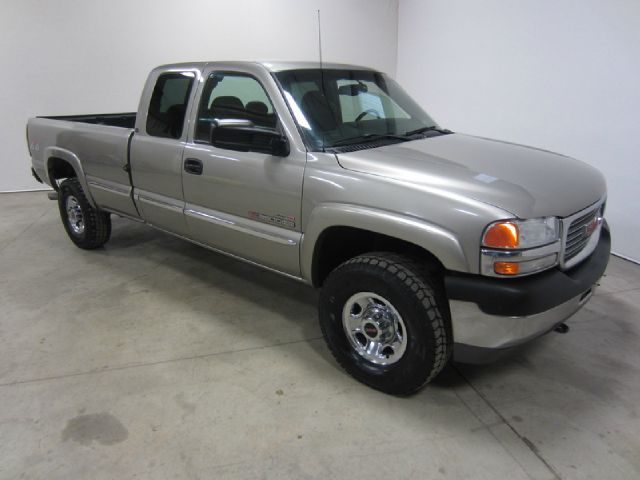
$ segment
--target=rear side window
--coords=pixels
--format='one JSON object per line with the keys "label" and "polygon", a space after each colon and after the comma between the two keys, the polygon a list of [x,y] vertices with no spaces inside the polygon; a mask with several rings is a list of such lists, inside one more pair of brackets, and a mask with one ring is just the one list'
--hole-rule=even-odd
{"label": "rear side window", "polygon": [[168,73],[159,76],[153,91],[148,112],[146,127],[147,134],[153,136],[179,139],[182,134],[189,97],[195,76],[192,72],[183,72],[181,73]]}
{"label": "rear side window", "polygon": [[198,115],[198,122],[196,128],[196,140],[209,141],[211,122],[215,119],[243,119],[252,121],[254,125],[272,128],[276,128],[277,118],[273,106],[266,92],[258,80],[249,75],[236,72],[215,72],[209,76],[202,93]]}

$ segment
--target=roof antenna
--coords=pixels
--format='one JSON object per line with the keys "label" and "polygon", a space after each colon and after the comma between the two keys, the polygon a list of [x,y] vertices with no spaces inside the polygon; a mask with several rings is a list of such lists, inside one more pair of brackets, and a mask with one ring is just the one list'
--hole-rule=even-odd
{"label": "roof antenna", "polygon": [[[324,73],[322,55],[321,26],[320,9],[317,10],[318,32],[318,44],[319,52],[320,72],[321,80],[320,91],[326,102],[326,100]],[[322,145],[321,149],[324,153],[325,149],[325,133],[323,130],[321,133],[321,139]]]}
{"label": "roof antenna", "polygon": [[321,24],[320,11],[318,8],[317,12],[318,30],[318,37],[319,57],[320,66],[321,70],[323,68],[322,51],[321,30]]}

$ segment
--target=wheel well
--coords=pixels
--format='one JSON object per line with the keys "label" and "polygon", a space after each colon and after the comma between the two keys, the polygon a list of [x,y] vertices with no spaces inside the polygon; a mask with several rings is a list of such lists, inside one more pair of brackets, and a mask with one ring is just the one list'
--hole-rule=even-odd
{"label": "wheel well", "polygon": [[77,175],[74,169],[70,163],[63,159],[57,158],[50,158],[48,164],[48,171],[49,179],[53,188],[56,190],[58,189],[58,183],[56,180],[64,179],[68,178],[77,177]]}
{"label": "wheel well", "polygon": [[421,247],[412,243],[386,235],[351,227],[339,226],[329,228],[322,232],[316,243],[314,251],[312,267],[312,284],[317,287],[321,286],[330,272],[343,262],[358,255],[368,252],[381,251],[398,253],[420,259],[433,270],[440,272],[444,270],[443,265],[433,254]]}

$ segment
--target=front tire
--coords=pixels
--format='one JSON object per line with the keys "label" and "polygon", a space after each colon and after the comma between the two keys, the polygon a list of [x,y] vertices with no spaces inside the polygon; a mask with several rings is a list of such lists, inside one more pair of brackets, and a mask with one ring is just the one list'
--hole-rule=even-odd
{"label": "front tire", "polygon": [[69,237],[78,247],[89,250],[99,248],[109,240],[111,232],[111,222],[109,213],[94,209],[90,204],[79,181],[75,178],[69,178],[60,184],[58,199],[59,209],[62,222]]}
{"label": "front tire", "polygon": [[421,263],[393,253],[369,253],[350,259],[335,269],[326,280],[320,296],[319,315],[322,332],[329,348],[340,365],[358,381],[389,394],[404,395],[415,392],[436,377],[450,359],[452,341],[449,316],[444,296],[436,278],[430,275]]}

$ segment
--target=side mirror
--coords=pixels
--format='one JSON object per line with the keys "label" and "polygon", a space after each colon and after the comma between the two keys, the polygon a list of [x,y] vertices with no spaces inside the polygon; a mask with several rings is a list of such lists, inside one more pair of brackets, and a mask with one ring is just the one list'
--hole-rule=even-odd
{"label": "side mirror", "polygon": [[244,119],[214,119],[211,124],[210,137],[210,141],[212,145],[220,148],[238,151],[251,151],[284,157],[288,156],[290,151],[287,138],[275,129],[266,127],[256,126],[252,121]]}

